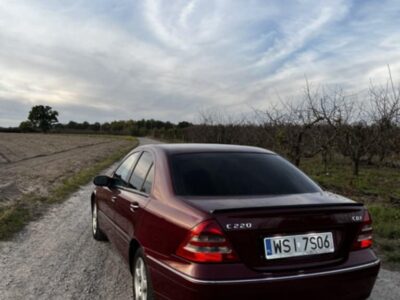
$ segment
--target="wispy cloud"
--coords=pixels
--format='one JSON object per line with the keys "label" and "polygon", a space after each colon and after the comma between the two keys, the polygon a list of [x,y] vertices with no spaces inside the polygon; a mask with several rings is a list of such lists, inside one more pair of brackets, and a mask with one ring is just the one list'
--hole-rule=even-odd
{"label": "wispy cloud", "polygon": [[209,107],[223,107],[225,111],[240,112],[250,106],[264,107],[278,95],[289,96],[301,93],[305,75],[316,84],[340,84],[355,92],[367,87],[371,78],[378,82],[386,77],[386,64],[390,64],[394,78],[400,80],[400,35],[398,28],[400,5],[397,1],[351,1],[347,0],[327,1],[265,1],[261,0],[241,1],[216,0],[212,1],[190,0],[86,1],[17,0],[0,4],[0,126],[16,125],[25,118],[30,106],[41,103],[50,104],[61,112],[60,121],[78,120],[99,121],[133,118],[157,118],[176,121],[186,119],[193,120],[199,110]]}

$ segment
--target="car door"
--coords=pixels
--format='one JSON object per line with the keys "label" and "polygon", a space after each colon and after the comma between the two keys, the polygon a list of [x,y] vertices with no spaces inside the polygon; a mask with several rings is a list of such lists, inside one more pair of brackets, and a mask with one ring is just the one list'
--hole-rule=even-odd
{"label": "car door", "polygon": [[116,224],[120,233],[120,239],[117,246],[128,258],[128,253],[130,237],[135,236],[135,229],[138,226],[143,209],[147,204],[149,200],[149,195],[154,175],[153,158],[151,152],[144,151],[135,166],[126,188],[121,189],[115,203],[115,218]]}
{"label": "car door", "polygon": [[110,239],[114,240],[115,232],[115,202],[118,196],[121,192],[121,187],[127,187],[129,179],[134,166],[137,160],[140,155],[140,152],[136,152],[126,157],[113,173],[114,184],[110,187],[102,187],[100,193],[99,191],[96,195],[102,223],[107,235]]}

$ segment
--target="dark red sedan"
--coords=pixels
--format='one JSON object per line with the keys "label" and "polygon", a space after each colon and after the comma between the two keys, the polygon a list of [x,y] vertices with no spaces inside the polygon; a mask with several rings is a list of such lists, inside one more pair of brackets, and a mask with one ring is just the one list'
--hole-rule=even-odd
{"label": "dark red sedan", "polygon": [[128,262],[133,278],[133,289],[134,299],[361,299],[369,297],[381,264],[371,248],[372,240],[371,216],[363,205],[323,190],[304,174],[284,159],[272,152],[260,148],[228,145],[194,144],[158,144],[139,147],[127,155],[111,176],[97,176],[94,181],[97,186],[91,197],[93,233],[96,240],[109,239]]}

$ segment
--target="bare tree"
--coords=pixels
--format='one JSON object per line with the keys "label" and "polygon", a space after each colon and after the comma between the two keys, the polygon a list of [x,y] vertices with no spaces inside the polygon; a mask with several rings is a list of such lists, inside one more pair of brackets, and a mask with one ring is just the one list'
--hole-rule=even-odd
{"label": "bare tree", "polygon": [[346,98],[342,89],[337,87],[328,91],[323,89],[319,99],[318,105],[311,108],[318,110],[318,114],[323,117],[323,122],[318,127],[313,136],[316,147],[316,152],[321,154],[322,160],[324,167],[324,172],[327,173],[328,169],[328,160],[333,154],[335,143],[338,137],[339,129],[345,118],[343,111],[347,109],[345,104]]}
{"label": "bare tree", "polygon": [[375,145],[375,150],[373,154],[377,154],[380,162],[382,163],[389,153],[395,151],[396,126],[399,122],[400,118],[400,86],[395,87],[390,68],[388,65],[388,78],[386,84],[378,86],[373,84],[371,80],[369,91],[372,107],[370,108],[371,116],[377,131],[377,139]]}
{"label": "bare tree", "polygon": [[265,112],[266,119],[266,123],[275,127],[276,129],[276,140],[279,141],[281,147],[291,161],[298,167],[304,154],[304,143],[305,135],[318,123],[323,120],[323,117],[316,108],[318,100],[318,92],[312,92],[307,80],[306,83],[305,93],[302,99],[280,101],[281,107],[279,108],[275,106]]}
{"label": "bare tree", "polygon": [[372,127],[366,122],[366,114],[368,113],[363,105],[356,100],[350,102],[348,98],[340,112],[340,118],[342,121],[338,128],[338,132],[337,147],[343,155],[349,157],[352,163],[353,175],[358,176],[359,174],[359,169],[362,158],[366,156],[370,151],[375,142],[375,136]]}

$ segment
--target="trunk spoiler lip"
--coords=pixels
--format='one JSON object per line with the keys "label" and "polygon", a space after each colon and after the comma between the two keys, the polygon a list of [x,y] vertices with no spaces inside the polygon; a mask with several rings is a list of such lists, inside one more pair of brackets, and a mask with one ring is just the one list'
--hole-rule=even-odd
{"label": "trunk spoiler lip", "polygon": [[209,213],[214,214],[239,211],[263,210],[268,210],[291,209],[313,209],[329,207],[338,207],[336,208],[344,207],[348,208],[349,207],[364,207],[364,204],[356,202],[350,203],[343,203],[337,202],[339,203],[330,203],[308,204],[297,204],[289,205],[257,206],[241,207],[213,209],[208,210]]}

